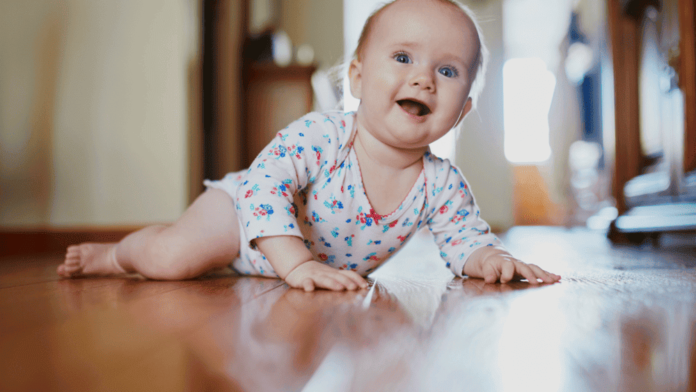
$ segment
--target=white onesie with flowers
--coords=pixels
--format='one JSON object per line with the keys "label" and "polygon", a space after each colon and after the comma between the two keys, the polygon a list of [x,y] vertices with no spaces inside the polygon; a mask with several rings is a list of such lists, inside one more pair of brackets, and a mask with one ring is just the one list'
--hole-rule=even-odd
{"label": "white onesie with flowers", "polygon": [[364,189],[358,160],[353,147],[355,112],[336,112],[310,113],[281,130],[274,139],[257,157],[247,171],[227,174],[221,181],[205,181],[208,187],[223,189],[233,197],[239,219],[241,243],[239,256],[232,263],[232,268],[242,274],[278,277],[269,262],[256,248],[252,240],[261,237],[284,235],[301,237],[316,260],[335,268],[352,270],[365,277],[397,251],[424,225],[431,229],[445,263],[455,275],[462,276],[464,263],[475,250],[485,246],[501,246],[500,241],[490,231],[488,224],[479,217],[479,211],[467,182],[456,167],[428,152],[423,157],[423,169],[406,197],[396,210],[387,215],[377,215],[371,206]]}

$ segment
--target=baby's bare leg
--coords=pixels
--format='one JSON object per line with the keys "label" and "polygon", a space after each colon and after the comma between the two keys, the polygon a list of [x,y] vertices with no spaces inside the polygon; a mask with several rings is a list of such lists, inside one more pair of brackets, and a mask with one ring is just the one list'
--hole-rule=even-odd
{"label": "baby's bare leg", "polygon": [[62,277],[108,275],[128,272],[137,272],[148,278],[174,280],[193,278],[213,269],[225,266],[233,260],[239,249],[239,228],[233,202],[229,195],[222,190],[212,189],[202,194],[175,223],[169,226],[150,226],[130,234],[119,243],[86,243],[69,247],[66,256],[65,262],[58,267],[58,272]]}

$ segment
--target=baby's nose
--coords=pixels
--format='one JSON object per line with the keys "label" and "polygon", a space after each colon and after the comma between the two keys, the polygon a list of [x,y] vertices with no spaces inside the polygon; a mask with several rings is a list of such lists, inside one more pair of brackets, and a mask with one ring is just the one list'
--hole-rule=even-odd
{"label": "baby's nose", "polygon": [[412,87],[416,87],[433,92],[435,91],[435,85],[433,76],[430,71],[423,70],[418,72],[412,76],[409,83]]}

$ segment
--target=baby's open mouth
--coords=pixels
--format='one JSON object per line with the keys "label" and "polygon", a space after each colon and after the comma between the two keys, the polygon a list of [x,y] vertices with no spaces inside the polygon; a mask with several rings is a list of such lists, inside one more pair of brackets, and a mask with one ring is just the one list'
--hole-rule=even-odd
{"label": "baby's open mouth", "polygon": [[428,106],[422,103],[413,100],[407,99],[406,99],[396,101],[406,112],[418,116],[424,116],[430,113],[431,111]]}

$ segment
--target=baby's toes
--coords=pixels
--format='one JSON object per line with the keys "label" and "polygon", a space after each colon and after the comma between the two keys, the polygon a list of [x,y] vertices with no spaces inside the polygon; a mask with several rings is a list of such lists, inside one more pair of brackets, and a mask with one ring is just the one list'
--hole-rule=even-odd
{"label": "baby's toes", "polygon": [[65,264],[62,264],[57,267],[57,274],[62,277],[70,277],[72,273],[72,268],[68,268]]}
{"label": "baby's toes", "polygon": [[80,259],[81,259],[79,255],[66,255],[66,257],[64,261],[64,264],[69,265],[76,265],[80,263]]}
{"label": "baby's toes", "polygon": [[80,246],[78,245],[72,245],[67,248],[66,255],[76,255],[80,254]]}

